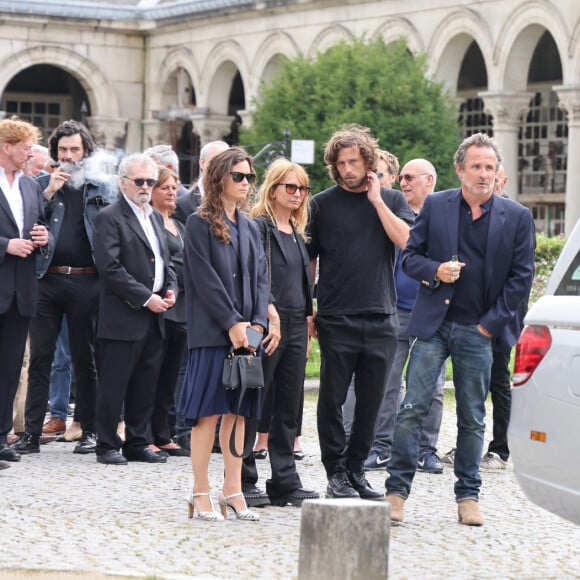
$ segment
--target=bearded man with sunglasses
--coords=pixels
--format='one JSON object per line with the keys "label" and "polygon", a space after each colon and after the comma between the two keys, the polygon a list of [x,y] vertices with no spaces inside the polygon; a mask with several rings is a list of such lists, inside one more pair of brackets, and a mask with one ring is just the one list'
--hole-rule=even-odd
{"label": "bearded man with sunglasses", "polygon": [[[132,154],[122,160],[118,170],[121,198],[96,216],[94,232],[95,260],[101,281],[97,336],[99,351],[99,377],[96,417],[98,443],[96,451],[98,463],[117,465],[126,464],[128,460],[156,463],[166,462],[166,456],[154,448],[150,424],[155,401],[156,387],[162,359],[165,328],[164,313],[176,303],[177,283],[166,240],[162,215],[149,204],[153,187],[157,181],[158,169],[154,161],[146,154]],[[124,408],[125,438],[122,455],[120,451],[122,442],[117,432],[117,423]]]}
{"label": "bearded man with sunglasses", "polygon": [[[93,258],[93,223],[98,212],[116,198],[116,190],[109,182],[86,176],[84,160],[93,153],[95,146],[94,140],[85,126],[73,119],[60,124],[48,139],[51,158],[58,160],[53,173],[41,176],[37,180],[45,198],[45,212],[49,229],[54,239],[55,249],[50,259],[41,261],[39,273],[37,313],[30,326],[30,356],[28,389],[25,412],[25,434],[12,447],[21,454],[37,453],[40,449],[40,440],[48,401],[52,361],[64,314],[68,325],[71,355],[76,385],[75,421],[79,421],[84,435],[74,448],[74,452],[84,454],[94,452],[96,444],[95,433],[95,398],[97,379],[94,354],[95,328],[98,304],[99,281]],[[52,423],[60,422],[55,432],[64,432],[64,420],[55,418]]]}
{"label": "bearded man with sunglasses", "polygon": [[[319,257],[318,312],[309,331],[320,340],[321,368],[317,420],[322,460],[328,477],[327,496],[334,498],[357,498],[381,500],[385,494],[370,487],[363,470],[373,440],[376,420],[383,396],[386,375],[391,365],[397,338],[396,295],[394,281],[395,247],[404,248],[409,235],[409,224],[413,223],[413,215],[401,191],[382,188],[375,172],[378,146],[369,129],[356,125],[345,125],[331,137],[325,148],[324,160],[336,185],[314,196],[310,204],[309,242],[308,246],[313,278],[317,259]],[[353,373],[356,402],[352,427],[348,445],[343,425],[342,408]]]}

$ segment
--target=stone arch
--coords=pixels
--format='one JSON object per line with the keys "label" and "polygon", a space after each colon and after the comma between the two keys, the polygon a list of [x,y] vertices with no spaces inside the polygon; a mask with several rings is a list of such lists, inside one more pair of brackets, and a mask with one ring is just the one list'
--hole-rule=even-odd
{"label": "stone arch", "polygon": [[531,1],[524,4],[514,11],[506,21],[500,32],[498,42],[494,54],[494,61],[497,71],[496,86],[489,88],[500,88],[523,92],[527,89],[528,71],[535,48],[541,36],[546,30],[551,34],[558,50],[562,66],[563,82],[573,84],[576,78],[573,73],[570,62],[567,58],[570,34],[566,24],[555,8],[542,0]]}
{"label": "stone arch", "polygon": [[0,62],[0,69],[3,73],[0,83],[0,94],[3,94],[12,78],[25,69],[31,66],[42,64],[52,65],[61,68],[78,80],[85,91],[90,102],[90,108],[93,116],[119,118],[119,102],[116,92],[96,64],[84,57],[66,48],[50,45],[38,45],[9,55]]}
{"label": "stone arch", "polygon": [[308,53],[308,57],[315,57],[318,53],[322,53],[329,49],[329,48],[342,40],[347,41],[351,40],[353,37],[352,33],[345,27],[338,24],[333,25],[323,29],[315,38]]}
{"label": "stone arch", "polygon": [[160,110],[162,107],[163,88],[170,77],[181,67],[188,73],[194,88],[199,85],[199,70],[194,58],[190,50],[184,47],[179,47],[171,50],[164,58],[154,80],[150,85],[150,89],[149,110]]}
{"label": "stone arch", "polygon": [[400,39],[404,40],[409,50],[415,55],[422,53],[426,50],[420,34],[413,24],[405,18],[388,18],[378,26],[373,36],[375,38],[381,35],[387,45],[395,42]]}
{"label": "stone arch", "polygon": [[470,44],[475,41],[481,50],[488,75],[488,82],[493,53],[493,42],[490,30],[485,20],[475,11],[465,9],[453,12],[446,17],[435,30],[427,52],[428,56],[427,67],[428,74],[434,77],[445,85],[452,96],[456,95],[458,78],[463,58]]}
{"label": "stone arch", "polygon": [[201,76],[202,80],[198,97],[198,107],[205,107],[213,113],[226,115],[228,111],[228,100],[232,82],[239,71],[247,100],[248,88],[249,68],[247,58],[242,45],[236,41],[229,40],[220,43],[212,50],[209,57],[204,65]]}
{"label": "stone arch", "polygon": [[272,34],[265,39],[258,48],[256,52],[256,56],[251,67],[251,77],[248,92],[251,99],[256,97],[259,93],[262,82],[268,82],[276,71],[277,65],[281,59],[286,58],[290,59],[298,57],[301,53],[295,40],[288,33],[278,31]]}
{"label": "stone arch", "polygon": [[[572,60],[575,64],[574,70],[572,72],[572,79],[580,79],[580,42],[578,41],[580,38],[580,17],[573,30],[569,47],[568,55]],[[574,84],[578,84],[573,81],[571,82]]]}

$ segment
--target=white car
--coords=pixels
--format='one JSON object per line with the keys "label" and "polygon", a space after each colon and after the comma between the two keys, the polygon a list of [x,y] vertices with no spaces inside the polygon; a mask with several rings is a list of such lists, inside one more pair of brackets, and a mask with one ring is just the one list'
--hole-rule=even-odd
{"label": "white car", "polygon": [[525,328],[518,341],[512,383],[512,406],[508,438],[517,480],[528,498],[545,509],[575,523],[580,526],[580,222],[578,222],[562,251],[542,297],[530,309],[525,319]]}

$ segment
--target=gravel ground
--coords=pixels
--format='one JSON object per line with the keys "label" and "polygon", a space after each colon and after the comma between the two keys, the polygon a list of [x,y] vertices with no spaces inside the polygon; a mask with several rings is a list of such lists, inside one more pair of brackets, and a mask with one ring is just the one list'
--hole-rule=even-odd
{"label": "gravel ground", "polygon": [[[73,455],[70,443],[52,443],[42,446],[40,454],[29,455],[0,473],[0,578],[102,578],[107,575],[166,578],[247,578],[288,579],[297,577],[300,530],[300,508],[262,508],[260,522],[238,522],[231,517],[217,524],[188,519],[186,500],[192,481],[188,458],[170,458],[167,464],[155,465],[136,463],[118,467],[97,464],[94,456]],[[487,522],[481,529],[458,525],[453,494],[453,474],[448,465],[441,475],[417,474],[413,491],[405,506],[405,524],[391,529],[389,567],[391,579],[458,578],[580,578],[580,528],[536,507],[525,498],[516,482],[510,462],[507,470],[496,474],[485,473],[480,505]],[[311,395],[306,401],[303,446],[307,456],[298,465],[304,486],[323,492],[327,484],[319,456],[315,423],[315,403]],[[455,444],[455,414],[452,404],[447,404],[439,444],[441,455]],[[215,493],[221,484],[222,456],[213,454],[210,469]],[[385,473],[372,471],[368,477],[374,487],[383,488]],[[269,474],[268,461],[258,461],[261,486]]]}

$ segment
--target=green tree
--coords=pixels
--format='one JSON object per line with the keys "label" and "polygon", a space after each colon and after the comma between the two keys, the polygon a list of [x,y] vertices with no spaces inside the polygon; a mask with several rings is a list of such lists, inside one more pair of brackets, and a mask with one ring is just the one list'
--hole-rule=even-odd
{"label": "green tree", "polygon": [[282,139],[285,128],[289,127],[293,139],[315,139],[315,165],[307,167],[314,193],[332,185],[323,160],[324,143],[343,123],[358,123],[371,128],[381,147],[397,155],[402,163],[417,157],[424,157],[434,164],[438,172],[437,190],[458,186],[452,159],[459,142],[456,105],[445,93],[442,85],[426,78],[425,56],[414,57],[403,42],[387,45],[381,37],[369,42],[363,39],[339,43],[315,58],[300,57],[283,62],[279,72],[268,86],[264,86],[253,116],[252,129],[242,129],[241,142],[249,148],[250,153],[256,154],[261,144]]}

